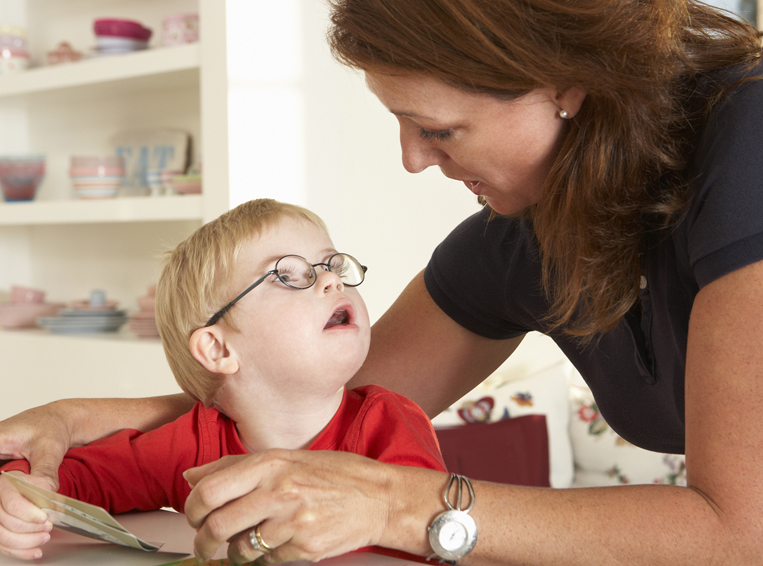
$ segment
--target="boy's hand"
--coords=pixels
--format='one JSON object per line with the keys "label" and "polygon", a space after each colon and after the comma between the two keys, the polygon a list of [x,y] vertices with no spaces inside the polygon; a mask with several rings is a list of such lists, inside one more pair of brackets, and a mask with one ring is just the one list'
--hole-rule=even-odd
{"label": "boy's hand", "polygon": [[4,460],[16,460],[25,459],[31,463],[31,476],[38,476],[49,482],[51,491],[58,491],[58,469],[71,443],[71,434],[68,425],[55,409],[54,403],[43,406],[27,410],[12,417],[0,421],[0,463]]}
{"label": "boy's hand", "polygon": [[[39,559],[42,555],[41,546],[48,542],[53,525],[44,512],[21,495],[15,487],[5,478],[0,475],[0,552],[22,559],[30,560]],[[54,487],[46,478],[30,476],[18,471],[9,472],[16,475],[33,484],[50,490]]]}

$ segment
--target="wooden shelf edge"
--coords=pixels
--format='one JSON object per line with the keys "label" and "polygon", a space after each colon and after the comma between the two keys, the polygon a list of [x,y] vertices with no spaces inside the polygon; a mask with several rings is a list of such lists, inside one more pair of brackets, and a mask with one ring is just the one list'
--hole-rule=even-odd
{"label": "wooden shelf edge", "polygon": [[156,221],[199,220],[203,219],[203,203],[201,195],[180,195],[163,197],[126,197],[98,200],[71,200],[49,201],[17,202],[0,204],[0,226],[32,226],[37,225]]}
{"label": "wooden shelf edge", "polygon": [[0,77],[0,98],[51,91],[94,84],[105,84],[111,82],[200,68],[201,48],[199,43],[173,47],[164,47],[114,56],[93,58],[74,63],[34,68]]}

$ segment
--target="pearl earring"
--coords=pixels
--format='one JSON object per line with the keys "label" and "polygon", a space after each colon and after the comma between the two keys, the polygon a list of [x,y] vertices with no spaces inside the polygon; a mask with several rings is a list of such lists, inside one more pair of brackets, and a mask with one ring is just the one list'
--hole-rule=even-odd
{"label": "pearl earring", "polygon": [[559,114],[560,118],[564,119],[568,119],[569,118],[569,114],[565,109],[564,111],[563,109],[559,111]]}

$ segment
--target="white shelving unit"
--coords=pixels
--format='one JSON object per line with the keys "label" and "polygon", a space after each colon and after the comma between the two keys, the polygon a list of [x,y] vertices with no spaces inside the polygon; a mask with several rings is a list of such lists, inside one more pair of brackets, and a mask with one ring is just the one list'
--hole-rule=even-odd
{"label": "white shelving unit", "polygon": [[[227,209],[231,203],[228,189],[226,51],[226,1],[212,0],[18,0],[25,16],[34,68],[0,77],[0,153],[44,153],[47,157],[47,174],[34,202],[0,203],[0,280],[0,302],[13,283],[46,289],[49,301],[66,302],[86,297],[91,289],[102,288],[125,309],[137,310],[136,299],[154,282],[161,252],[177,243],[198,226]],[[32,405],[65,395],[105,395],[154,394],[177,391],[157,340],[138,340],[125,330],[116,335],[55,336],[43,331],[0,331],[0,359],[6,360],[4,374],[27,375],[0,404],[0,418]],[[111,154],[110,138],[121,131],[171,127],[191,134],[193,162],[204,156],[204,194],[84,200],[74,198],[68,177],[69,156]],[[84,58],[81,62],[45,67],[45,53],[64,39],[85,52],[93,45],[92,20],[101,17],[121,17],[138,20],[154,30],[150,50],[122,55]],[[161,20],[168,15],[191,12],[200,13],[201,36],[208,41],[174,47],[161,47]],[[21,386],[39,382],[52,384],[29,391]],[[63,388],[51,385],[61,379],[68,385]]]}

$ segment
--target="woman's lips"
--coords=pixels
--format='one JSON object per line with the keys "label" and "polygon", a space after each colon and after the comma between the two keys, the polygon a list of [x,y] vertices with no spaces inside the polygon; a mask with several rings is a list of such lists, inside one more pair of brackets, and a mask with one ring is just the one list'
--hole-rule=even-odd
{"label": "woman's lips", "polygon": [[464,181],[464,183],[471,192],[480,197],[482,193],[481,186],[481,181]]}

